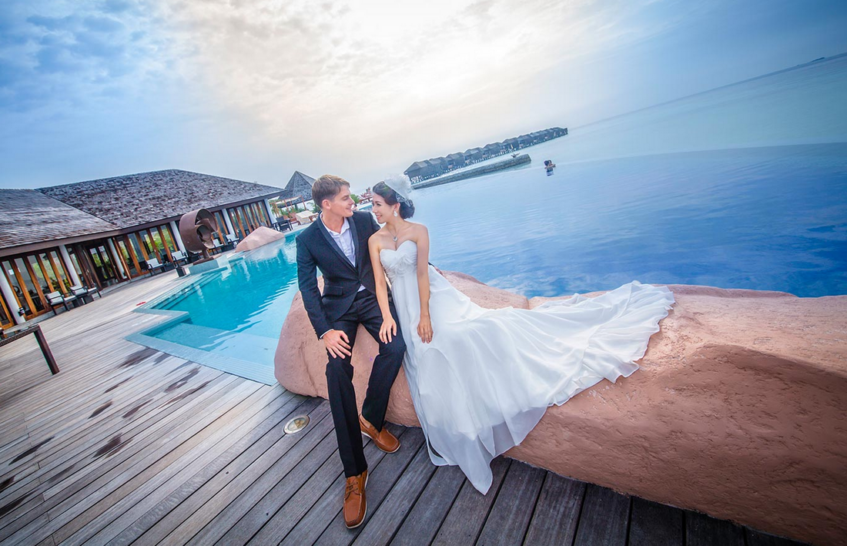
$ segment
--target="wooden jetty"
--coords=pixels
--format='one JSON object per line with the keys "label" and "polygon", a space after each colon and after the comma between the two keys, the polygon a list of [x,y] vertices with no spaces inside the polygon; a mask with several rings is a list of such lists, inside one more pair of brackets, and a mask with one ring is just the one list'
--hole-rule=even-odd
{"label": "wooden jetty", "polygon": [[[495,482],[488,496],[479,495],[456,468],[431,465],[419,429],[391,426],[403,444],[398,453],[387,456],[368,443],[365,449],[372,473],[368,485],[369,510],[365,525],[354,531],[345,529],[340,512],[344,485],[328,403],[228,374],[127,342],[123,337],[162,320],[157,316],[132,312],[135,306],[174,286],[177,275],[173,272],[134,282],[94,302],[40,323],[62,372],[51,375],[32,336],[0,349],[0,544],[138,544],[443,544],[710,545],[788,545],[793,543],[695,513],[630,497],[503,458],[494,461]],[[286,435],[282,425],[298,415],[308,415],[311,423],[301,432]]]}

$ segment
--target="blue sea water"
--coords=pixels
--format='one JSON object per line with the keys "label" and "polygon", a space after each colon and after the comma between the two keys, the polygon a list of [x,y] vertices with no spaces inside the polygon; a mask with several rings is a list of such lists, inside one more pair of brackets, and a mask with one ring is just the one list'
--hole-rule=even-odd
{"label": "blue sea water", "polygon": [[[415,191],[416,220],[428,225],[431,238],[431,261],[441,269],[463,271],[489,284],[535,297],[610,289],[635,279],[645,283],[690,284],[783,291],[806,297],[847,294],[847,56],[840,56],[692,96],[582,127],[570,128],[570,135],[526,149],[533,161],[526,168]],[[297,286],[292,237],[248,254],[226,271],[177,299],[167,300],[160,306],[189,313],[190,319],[153,336],[271,367],[277,338]],[[558,164],[554,174],[548,178],[542,164],[548,158]]]}

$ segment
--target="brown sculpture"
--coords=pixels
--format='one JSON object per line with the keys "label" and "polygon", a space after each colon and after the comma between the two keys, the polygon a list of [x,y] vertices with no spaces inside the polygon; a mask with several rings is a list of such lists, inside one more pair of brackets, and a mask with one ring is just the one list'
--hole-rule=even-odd
{"label": "brown sculpture", "polygon": [[209,250],[215,248],[213,238],[213,234],[218,231],[218,225],[214,216],[207,209],[200,209],[187,213],[181,217],[179,223],[179,231],[186,248],[188,251],[199,252],[203,253],[203,259],[195,263],[200,263],[210,259]]}

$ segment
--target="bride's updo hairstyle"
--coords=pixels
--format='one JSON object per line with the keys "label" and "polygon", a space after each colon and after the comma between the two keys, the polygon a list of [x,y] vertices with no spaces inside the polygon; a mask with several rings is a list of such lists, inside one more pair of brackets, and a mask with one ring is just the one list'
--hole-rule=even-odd
{"label": "bride's updo hairstyle", "polygon": [[413,217],[415,210],[414,204],[412,200],[403,199],[396,192],[383,182],[379,182],[372,189],[373,193],[381,196],[388,205],[392,206],[400,203],[399,214],[404,220]]}

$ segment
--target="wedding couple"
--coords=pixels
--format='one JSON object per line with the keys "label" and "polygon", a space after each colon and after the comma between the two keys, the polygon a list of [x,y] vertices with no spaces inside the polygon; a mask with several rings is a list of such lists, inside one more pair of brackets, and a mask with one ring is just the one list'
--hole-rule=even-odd
{"label": "wedding couple", "polygon": [[[634,373],[651,337],[675,300],[667,288],[641,284],[637,280],[592,299],[579,296],[544,304],[532,310],[508,308],[493,310],[476,306],[427,262],[430,243],[426,226],[408,221],[415,211],[408,177],[393,176],[373,187],[373,213],[354,211],[348,181],[326,174],[313,183],[312,197],[322,210],[320,217],[296,238],[299,286],[310,321],[327,349],[329,359],[326,370],[329,400],[345,475],[344,516],[348,528],[360,526],[366,514],[367,462],[364,457],[362,435],[369,436],[378,448],[391,454],[399,449],[400,443],[384,426],[389,393],[400,366],[404,365],[414,406],[427,441],[430,458],[435,465],[458,465],[473,485],[484,494],[492,483],[491,460],[522,442],[552,404],[560,404],[605,378],[611,381]],[[351,355],[359,323],[379,342],[379,353],[374,360],[361,416],[357,409]],[[318,290],[317,268],[324,274],[323,294]],[[468,244],[485,233],[468,233]]]}

